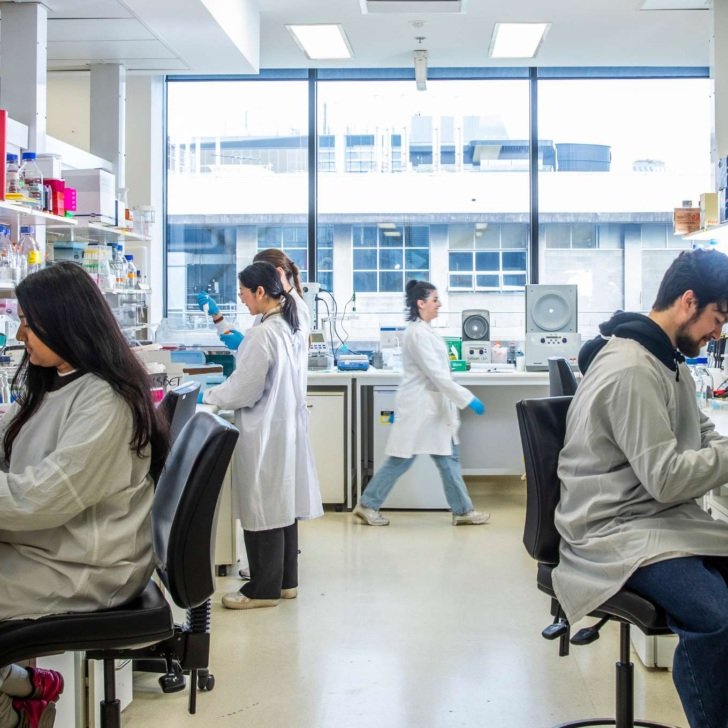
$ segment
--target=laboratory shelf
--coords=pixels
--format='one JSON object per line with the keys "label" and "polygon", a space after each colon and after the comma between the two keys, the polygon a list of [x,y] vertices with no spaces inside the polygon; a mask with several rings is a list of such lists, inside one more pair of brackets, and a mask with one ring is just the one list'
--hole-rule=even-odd
{"label": "laboratory shelf", "polygon": [[76,227],[70,230],[61,226],[49,225],[47,229],[54,237],[63,237],[75,242],[108,243],[127,241],[146,243],[150,241],[150,237],[144,237],[132,230],[96,222],[89,222],[82,219],[74,220]]}
{"label": "laboratory shelf", "polygon": [[51,214],[38,210],[26,205],[5,201],[0,201],[0,222],[51,227],[58,227],[73,228],[79,223],[74,219]]}
{"label": "laboratory shelf", "polygon": [[728,243],[728,222],[725,222],[719,225],[713,226],[704,230],[700,230],[683,236],[685,240],[696,241],[704,241],[715,240],[720,243]]}

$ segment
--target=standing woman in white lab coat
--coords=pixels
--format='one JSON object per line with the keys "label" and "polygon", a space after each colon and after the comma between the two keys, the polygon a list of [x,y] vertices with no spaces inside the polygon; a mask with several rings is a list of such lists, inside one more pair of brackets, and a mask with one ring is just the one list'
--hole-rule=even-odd
{"label": "standing woman in white lab coat", "polygon": [[[307,384],[308,358],[308,350],[311,320],[311,314],[308,307],[303,299],[303,292],[299,268],[281,249],[269,248],[260,251],[253,257],[253,262],[263,261],[270,263],[276,268],[284,290],[292,296],[295,302],[299,321],[299,330],[297,334],[301,340],[302,358],[303,365],[301,368],[304,390]],[[197,299],[200,309],[207,312],[211,315],[222,342],[230,349],[234,351],[238,350],[244,338],[244,334],[238,330],[231,327],[220,312],[216,302],[206,292],[202,292],[197,295]],[[257,325],[260,321],[260,316],[256,316],[253,325]]]}
{"label": "standing woman in white lab coat", "polygon": [[437,317],[441,303],[435,286],[425,281],[410,280],[405,288],[409,322],[403,338],[403,377],[396,394],[394,420],[385,452],[388,458],[369,483],[352,514],[368,525],[384,526],[390,523],[379,510],[398,478],[407,471],[418,454],[429,454],[439,470],[446,498],[451,509],[453,525],[480,525],[489,521],[489,514],[475,511],[461,474],[458,449],[459,409],[469,406],[478,416],[484,413],[484,404],[466,389],[453,381],[445,342],[431,327],[431,321]]}
{"label": "standing woman in white lab coat", "polygon": [[307,411],[302,381],[298,331],[299,325],[296,303],[292,295],[286,291],[274,266],[262,261],[248,266],[239,274],[240,298],[254,316],[260,315],[260,323],[249,330],[236,358],[236,369],[225,383],[204,391],[203,402],[235,410],[235,419],[240,435],[235,454],[233,491],[236,515],[241,519],[250,569],[250,581],[238,591],[223,596],[223,606],[234,609],[276,606],[281,598],[294,598],[297,594],[298,579],[297,568],[298,544],[297,519],[311,519],[323,514],[318,484],[307,432]]}

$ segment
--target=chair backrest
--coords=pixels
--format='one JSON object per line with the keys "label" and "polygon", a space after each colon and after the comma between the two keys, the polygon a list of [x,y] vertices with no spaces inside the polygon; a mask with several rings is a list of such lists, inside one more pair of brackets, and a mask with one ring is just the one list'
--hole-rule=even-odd
{"label": "chair backrest", "polygon": [[170,446],[174,442],[186,423],[191,419],[195,412],[200,386],[199,382],[190,381],[171,389],[166,393],[159,406],[169,425],[170,433]]}
{"label": "chair backrest", "polygon": [[185,426],[172,446],[154,495],[152,514],[153,541],[155,554],[158,560],[158,574],[177,605],[185,609],[197,606],[205,601],[214,591],[214,533],[215,511],[225,474],[238,437],[238,429],[208,411],[195,414]]}
{"label": "chair backrest", "polygon": [[563,357],[548,357],[549,386],[549,393],[551,397],[560,396],[570,396],[576,393],[577,381],[569,362]]}
{"label": "chair backrest", "polygon": [[523,400],[516,404],[517,415],[525,464],[527,489],[526,515],[523,542],[530,555],[541,563],[557,564],[559,557],[558,551],[560,536],[554,524],[554,513],[560,498],[560,482],[557,472],[559,455],[564,443],[567,410],[573,398],[565,396]]}

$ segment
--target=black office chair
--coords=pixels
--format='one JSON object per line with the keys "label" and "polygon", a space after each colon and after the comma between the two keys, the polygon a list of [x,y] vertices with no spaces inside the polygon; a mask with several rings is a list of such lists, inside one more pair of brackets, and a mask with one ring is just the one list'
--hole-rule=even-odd
{"label": "black office chair", "polygon": [[120,705],[115,696],[114,660],[156,656],[191,672],[190,712],[195,713],[198,671],[208,668],[210,597],[214,590],[212,547],[214,515],[224,476],[238,437],[238,430],[216,416],[205,412],[196,414],[183,430],[172,448],[154,494],[152,521],[154,551],[158,560],[157,575],[177,605],[187,610],[187,623],[182,626],[174,625],[170,607],[155,581],[150,581],[141,595],[121,607],[86,613],[60,614],[33,620],[11,620],[0,622],[0,666],[30,658],[67,651],[86,651],[87,658],[104,662],[104,699],[101,703],[101,728],[120,728]]}
{"label": "black office chair", "polygon": [[565,357],[548,357],[549,386],[549,393],[551,397],[562,396],[570,396],[575,394],[577,386],[577,380],[569,363]]}
{"label": "black office chair", "polygon": [[173,444],[182,429],[195,413],[200,386],[198,382],[190,381],[168,390],[158,406],[169,424],[170,432],[170,444]]}
{"label": "black office chair", "polygon": [[564,396],[518,401],[516,408],[526,469],[527,492],[526,515],[523,542],[530,555],[538,562],[537,587],[551,597],[551,612],[555,620],[541,633],[547,639],[560,639],[559,655],[568,655],[570,644],[588,644],[599,638],[599,630],[609,619],[620,623],[620,655],[616,667],[616,719],[584,719],[561,724],[558,728],[579,728],[583,726],[612,725],[618,728],[631,728],[638,726],[649,728],[670,728],[664,724],[634,719],[634,690],[633,665],[630,661],[630,626],[635,625],[647,635],[660,635],[671,634],[667,626],[665,614],[658,606],[634,592],[624,588],[589,615],[600,619],[594,626],[580,630],[570,639],[570,626],[556,597],[552,584],[552,572],[558,563],[560,536],[555,526],[554,515],[560,496],[560,481],[557,474],[558,457],[564,442],[567,410],[573,397]]}

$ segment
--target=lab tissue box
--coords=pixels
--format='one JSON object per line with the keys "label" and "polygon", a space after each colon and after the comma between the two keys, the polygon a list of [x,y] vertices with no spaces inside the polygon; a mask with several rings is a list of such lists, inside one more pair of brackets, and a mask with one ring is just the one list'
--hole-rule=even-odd
{"label": "lab tissue box", "polygon": [[115,202],[115,175],[101,169],[86,169],[82,170],[67,170],[64,174],[66,185],[76,189],[76,216],[92,218],[96,221],[112,225],[114,224],[116,211]]}

